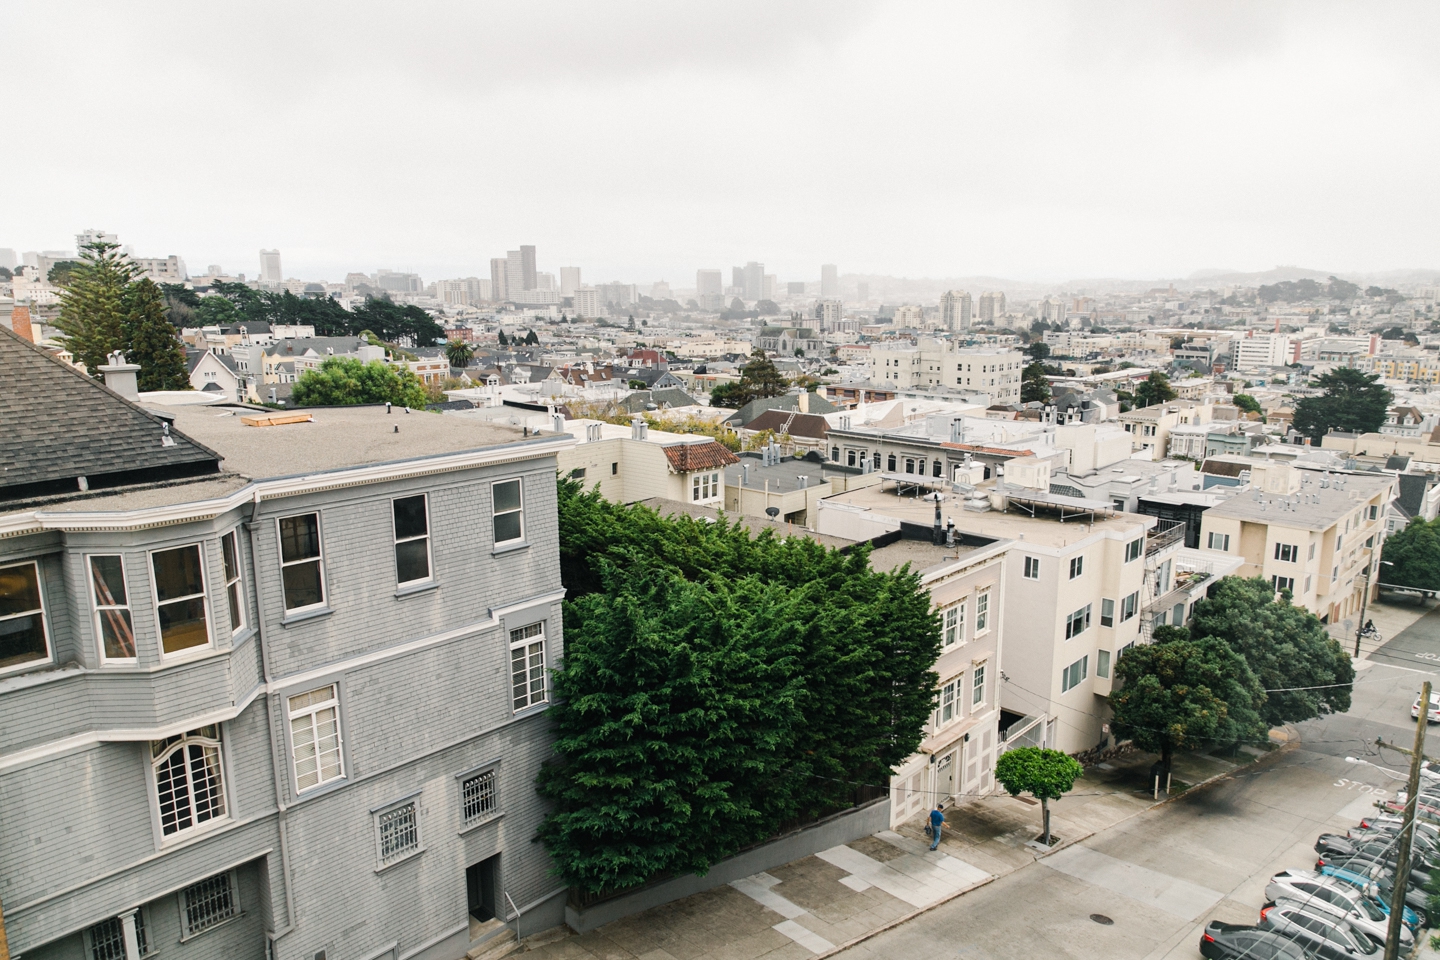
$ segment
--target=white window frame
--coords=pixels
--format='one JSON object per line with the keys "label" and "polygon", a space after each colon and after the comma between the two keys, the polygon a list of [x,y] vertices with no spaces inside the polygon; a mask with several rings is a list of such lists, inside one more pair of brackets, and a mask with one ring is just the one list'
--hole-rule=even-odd
{"label": "white window frame", "polygon": [[1103,649],[1097,651],[1097,676],[1103,679],[1110,679],[1111,651]]}
{"label": "white window frame", "polygon": [[1116,600],[1108,598],[1102,598],[1102,606],[1100,614],[1100,627],[1113,627],[1115,623],[1116,607]]}
{"label": "white window frame", "polygon": [[1069,579],[1073,580],[1083,575],[1084,565],[1084,555],[1073,557],[1069,559]]}
{"label": "white window frame", "polygon": [[[377,859],[377,870],[382,870],[424,852],[419,821],[419,793],[376,809],[373,812],[375,847]],[[397,822],[398,818],[408,812],[412,835],[409,845],[396,848],[386,856],[386,831],[389,824]]]}
{"label": "white window frame", "polygon": [[1024,557],[1023,578],[1031,580],[1038,580],[1040,577],[1040,558],[1031,556]]}
{"label": "white window frame", "polygon": [[0,617],[0,622],[38,614],[41,619],[41,627],[45,643],[45,656],[0,669],[0,675],[31,669],[54,662],[54,648],[45,604],[44,583],[39,568],[38,561],[28,560],[20,562],[0,565],[0,570],[16,567],[30,566],[34,569],[37,594],[40,604],[39,608]]}
{"label": "white window frame", "polygon": [[[215,639],[213,625],[211,621],[212,614],[206,553],[204,543],[197,542],[162,548],[157,548],[147,551],[147,570],[151,579],[151,602],[159,651],[162,660],[169,660],[189,656],[215,648]],[[191,548],[197,549],[202,593],[172,598],[163,602],[160,600],[154,565],[155,555]],[[191,600],[198,596],[202,601],[202,618],[206,635],[206,643],[180,649],[172,653],[165,650],[165,643],[160,618],[160,607]]]}
{"label": "white window frame", "polygon": [[[134,628],[135,616],[128,575],[125,569],[125,555],[118,553],[85,554],[84,563],[89,591],[92,619],[100,662],[106,665],[115,664],[132,665],[138,662],[138,645]],[[130,641],[135,653],[129,657],[111,657],[106,654],[104,630],[102,620],[105,614],[111,611],[130,613]],[[98,593],[93,564],[96,559],[114,557],[120,561],[120,570],[126,603],[102,604]]]}
{"label": "white window frame", "polygon": [[981,662],[973,665],[971,683],[971,710],[978,706],[983,706],[985,702],[987,677],[987,662]]}
{"label": "white window frame", "polygon": [[[421,493],[391,498],[392,540],[392,552],[396,568],[396,582],[398,587],[406,587],[433,582],[435,578],[435,574],[431,536],[431,523],[429,513],[428,493]],[[422,500],[425,525],[425,533],[401,538],[396,527],[395,504],[401,500],[409,500],[418,498]],[[425,577],[408,580],[400,580],[400,572],[398,550],[402,543],[411,543],[424,539],[426,552],[427,573]]]}
{"label": "white window frame", "polygon": [[[240,541],[237,528],[221,535],[220,542],[220,550],[225,593],[231,616],[232,636],[244,629],[247,623],[246,608]],[[230,572],[226,567],[227,554],[226,545],[227,539],[232,546],[234,563],[234,577],[230,577]]]}
{"label": "white window frame", "polygon": [[[501,480],[493,481],[491,485],[492,539],[495,537],[495,521],[502,515],[507,516],[513,513],[519,515],[520,523],[520,528],[517,536],[503,541],[495,539],[494,546],[523,543],[525,539],[525,520],[523,478],[519,477],[512,477]],[[520,501],[519,507],[497,512],[495,504],[495,487],[511,483],[515,483],[519,493]]]}
{"label": "white window frame", "polygon": [[1207,535],[1207,549],[1216,550],[1220,552],[1228,552],[1230,535],[1219,533],[1211,530]]}
{"label": "white window frame", "polygon": [[[147,743],[151,775],[151,793],[156,827],[162,843],[172,843],[230,821],[231,802],[228,794],[229,782],[223,726],[218,723],[179,733],[177,742],[165,745],[158,755],[154,745],[165,741],[151,741]],[[187,755],[185,767],[186,796],[189,804],[190,825],[166,833],[164,814],[161,804],[160,789],[161,766],[175,753],[183,749]],[[216,751],[215,771],[219,781],[219,813],[213,813],[204,821],[199,820],[194,802],[195,795],[193,771],[188,753],[191,745]],[[214,737],[204,734],[208,727],[215,727]]]}
{"label": "white window frame", "polygon": [[1294,593],[1294,578],[1276,575],[1272,576],[1272,585],[1274,592],[1279,592],[1280,590],[1287,589]]}
{"label": "white window frame", "polygon": [[706,503],[721,498],[723,488],[720,482],[719,473],[715,471],[703,471],[692,474],[692,503]]}
{"label": "white window frame", "polygon": [[[88,927],[84,932],[84,952],[87,960],[102,956],[107,960],[126,960],[124,940],[124,915],[119,915],[101,921]],[[141,906],[134,911],[136,932],[140,958],[152,955],[156,949],[152,931],[147,924],[145,907]],[[114,923],[118,929],[119,943],[119,953],[107,948],[105,954],[100,954],[97,944],[97,933],[113,944],[113,935],[106,931],[100,931],[101,927]]]}
{"label": "white window frame", "polygon": [[[512,712],[519,713],[549,702],[548,659],[545,625],[543,620],[509,631],[510,667]],[[515,653],[522,648],[525,652],[524,657],[526,686],[525,703],[520,703],[516,691]],[[539,676],[541,684],[541,695],[538,699],[533,696],[535,677],[530,659],[530,648],[537,645],[540,650]]]}
{"label": "white window frame", "polygon": [[942,625],[942,648],[948,648],[957,644],[963,645],[965,641],[964,633],[965,621],[965,601],[961,601],[942,611],[943,620]]}
{"label": "white window frame", "polygon": [[1120,622],[1125,622],[1134,617],[1138,613],[1139,599],[1139,590],[1121,599],[1120,608]]}
{"label": "white window frame", "polygon": [[[239,887],[234,870],[214,875],[182,889],[179,898],[180,923],[182,931],[181,942],[186,942],[202,934],[218,927],[242,915],[242,909],[238,892]],[[191,893],[204,885],[222,878],[224,879],[227,898],[229,902],[229,914],[196,927],[191,926]]]}
{"label": "white window frame", "polygon": [[[501,764],[498,760],[457,775],[461,828],[462,832],[472,827],[477,826],[495,819],[503,814],[500,787]],[[488,791],[490,798],[488,806],[481,804],[481,808],[472,814],[467,812],[468,803],[467,790],[471,784],[489,777]],[[482,795],[477,791],[477,796]]]}
{"label": "white window frame", "polygon": [[1298,562],[1299,558],[1299,545],[1280,543],[1275,543],[1275,555],[1274,559],[1281,562]]}
{"label": "white window frame", "polygon": [[[295,792],[297,796],[320,788],[330,783],[345,779],[344,738],[341,717],[338,683],[333,683],[286,695],[285,704]],[[314,751],[315,782],[302,788],[300,766],[301,758],[295,737],[297,720],[306,720],[311,737],[310,744]],[[334,710],[334,752],[338,771],[329,776],[324,776],[324,768],[321,762],[322,754],[331,752],[320,750],[320,714]],[[330,697],[297,708],[293,707],[293,701],[326,690],[328,686]]]}
{"label": "white window frame", "polygon": [[936,716],[936,729],[942,728],[957,719],[962,715],[961,705],[958,701],[958,685],[961,678],[957,678],[942,686]]}
{"label": "white window frame", "polygon": [[1144,537],[1126,543],[1124,563],[1128,563],[1133,561],[1139,559],[1143,552],[1143,545]]}
{"label": "white window frame", "polygon": [[989,632],[989,617],[990,593],[988,589],[978,593],[976,598],[977,602],[977,614],[975,620],[974,636],[979,637]]}
{"label": "white window frame", "polygon": [[1066,640],[1078,636],[1089,629],[1091,623],[1092,605],[1088,604],[1066,616]]}
{"label": "white window frame", "polygon": [[[324,608],[328,600],[328,588],[326,583],[325,540],[321,515],[318,509],[284,516],[276,518],[277,554],[280,562],[281,598],[285,616],[289,617],[302,612]],[[285,561],[284,554],[282,521],[314,515],[316,525],[317,553],[314,557]],[[294,607],[288,607],[288,599],[285,594],[284,575],[286,567],[317,563],[317,577],[320,590],[320,599],[315,603]]]}
{"label": "white window frame", "polygon": [[[1088,678],[1088,653],[1062,669],[1062,694],[1076,688]],[[1078,666],[1078,678],[1073,677]]]}

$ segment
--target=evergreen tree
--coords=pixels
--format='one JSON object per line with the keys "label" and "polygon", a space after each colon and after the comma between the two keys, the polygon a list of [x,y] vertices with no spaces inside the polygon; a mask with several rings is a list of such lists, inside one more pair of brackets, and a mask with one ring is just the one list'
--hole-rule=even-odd
{"label": "evergreen tree", "polygon": [[778,370],[765,353],[757,348],[752,353],[750,361],[742,368],[740,381],[721,385],[712,390],[711,405],[739,408],[753,400],[783,395],[792,385]]}
{"label": "evergreen tree", "polygon": [[1037,360],[1027,365],[1022,372],[1021,389],[1021,403],[1037,402],[1048,404],[1053,397],[1045,373],[1045,365]]}
{"label": "evergreen tree", "polygon": [[1357,369],[1344,367],[1319,376],[1310,383],[1326,391],[1322,396],[1301,398],[1296,404],[1293,424],[1296,431],[1310,438],[1317,446],[1326,434],[1333,430],[1358,433],[1378,432],[1393,401],[1393,394],[1380,383],[1380,375],[1368,375]]}
{"label": "evergreen tree", "polygon": [[141,367],[137,380],[140,391],[179,390],[190,389],[184,346],[168,317],[165,295],[158,285],[146,277],[130,284],[125,293],[124,345],[122,349],[127,359]]}
{"label": "evergreen tree", "polygon": [[1163,371],[1155,370],[1150,373],[1147,379],[1138,384],[1134,392],[1134,398],[1140,406],[1144,407],[1159,403],[1165,403],[1175,399],[1177,395],[1171,385],[1168,377]]}
{"label": "evergreen tree", "polygon": [[533,329],[529,330],[524,342],[528,345],[539,345],[540,342],[538,336]]}
{"label": "evergreen tree", "polygon": [[135,269],[119,251],[118,245],[104,241],[85,245],[78,264],[69,274],[67,283],[59,289],[61,309],[56,325],[61,332],[67,348],[92,377],[104,380],[97,368],[106,363],[109,353],[125,348],[126,289],[136,275]]}
{"label": "evergreen tree", "polygon": [[499,346],[507,346],[509,342],[502,328],[498,332],[498,342]]}

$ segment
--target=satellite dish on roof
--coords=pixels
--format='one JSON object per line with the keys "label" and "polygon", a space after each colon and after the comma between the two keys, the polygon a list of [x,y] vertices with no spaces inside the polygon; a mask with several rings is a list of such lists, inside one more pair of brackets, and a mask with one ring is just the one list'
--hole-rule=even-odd
{"label": "satellite dish on roof", "polygon": [[773,520],[779,515],[779,508],[773,506],[765,507],[765,513]]}

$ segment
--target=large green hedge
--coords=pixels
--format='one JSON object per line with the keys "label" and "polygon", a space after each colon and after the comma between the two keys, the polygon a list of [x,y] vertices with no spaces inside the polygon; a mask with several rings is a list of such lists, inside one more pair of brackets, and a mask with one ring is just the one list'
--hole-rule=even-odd
{"label": "large green hedge", "polygon": [[542,772],[538,788],[555,806],[538,831],[565,882],[589,891],[631,886],[665,873],[705,872],[712,863],[773,834],[788,822],[852,804],[858,784],[885,784],[892,769],[917,749],[936,696],[932,668],[940,649],[939,623],[915,573],[871,571],[865,547],[843,554],[801,537],[781,538],[766,530],[755,536],[735,524],[663,517],[643,507],[616,505],[563,479],[558,490],[563,573],[567,590],[564,666],[555,679],[556,757]]}

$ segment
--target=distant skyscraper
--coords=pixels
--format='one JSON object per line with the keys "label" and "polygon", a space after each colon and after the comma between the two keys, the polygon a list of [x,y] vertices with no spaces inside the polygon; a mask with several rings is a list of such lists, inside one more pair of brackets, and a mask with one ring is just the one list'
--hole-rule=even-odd
{"label": "distant skyscraper", "polygon": [[834,330],[843,317],[843,302],[838,299],[822,299],[816,302],[813,313],[813,318],[819,322],[819,329],[826,331]]}
{"label": "distant skyscraper", "polygon": [[791,298],[799,298],[805,296],[805,290],[806,284],[802,281],[797,282],[787,282],[787,296]]}
{"label": "distant skyscraper", "polygon": [[736,266],[732,268],[732,286],[737,291],[738,295],[743,296],[745,288],[745,267]]}
{"label": "distant skyscraper", "polygon": [[770,300],[774,300],[777,294],[778,286],[778,280],[776,275],[772,274],[767,274],[763,276],[762,294],[764,299]]}
{"label": "distant skyscraper", "polygon": [[508,260],[504,258],[492,258],[490,262],[491,266],[491,281],[492,295],[494,300],[503,302],[509,299],[508,274]]}
{"label": "distant skyscraper", "polygon": [[869,284],[866,282],[857,282],[857,301],[863,303],[869,301]]}
{"label": "distant skyscraper", "polygon": [[522,286],[523,290],[530,290],[537,289],[537,280],[535,246],[531,245],[522,245],[520,249],[521,262]]}
{"label": "distant skyscraper", "polygon": [[821,266],[821,286],[820,297],[825,298],[837,298],[841,297],[838,268],[835,264],[826,264]]}
{"label": "distant skyscraper", "polygon": [[962,333],[968,331],[971,320],[972,299],[967,291],[952,291],[946,292],[940,299],[942,325],[952,333]]}
{"label": "distant skyscraper", "polygon": [[562,297],[573,297],[578,289],[582,284],[581,277],[581,267],[560,267],[560,291]]}
{"label": "distant skyscraper", "polygon": [[516,299],[519,293],[526,289],[524,285],[524,263],[522,251],[518,250],[507,251],[507,266],[506,270],[508,299]]}
{"label": "distant skyscraper", "polygon": [[1006,300],[1004,292],[986,292],[981,295],[978,306],[978,316],[981,321],[992,322],[1004,315],[1006,310]]}
{"label": "distant skyscraper", "polygon": [[592,318],[603,316],[605,311],[603,302],[599,291],[593,287],[581,286],[575,291],[573,308],[575,315],[579,317]]}
{"label": "distant skyscraper", "polygon": [[723,295],[721,270],[715,269],[698,269],[696,275],[696,291],[698,296]]}
{"label": "distant skyscraper", "polygon": [[747,263],[743,270],[743,277],[744,297],[748,300],[758,300],[764,298],[764,264],[752,261]]}
{"label": "distant skyscraper", "polygon": [[280,283],[284,280],[281,266],[280,251],[276,250],[260,250],[260,283]]}
{"label": "distant skyscraper", "polygon": [[93,228],[76,235],[76,252],[84,250],[87,245],[94,243],[106,243],[119,246],[118,236]]}
{"label": "distant skyscraper", "polygon": [[19,264],[15,250],[10,248],[0,248],[0,266],[13,272]]}

